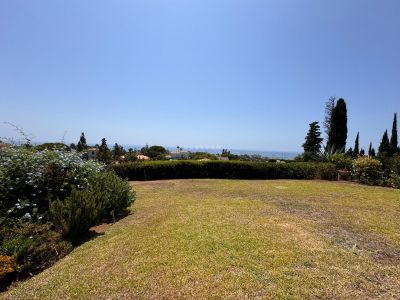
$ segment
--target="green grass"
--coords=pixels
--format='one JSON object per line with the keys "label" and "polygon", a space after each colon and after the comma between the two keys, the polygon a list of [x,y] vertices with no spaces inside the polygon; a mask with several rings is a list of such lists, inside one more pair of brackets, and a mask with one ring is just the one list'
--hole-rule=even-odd
{"label": "green grass", "polygon": [[104,234],[78,247],[68,256],[49,269],[0,296],[5,299],[50,299],[79,298],[102,299],[106,298],[163,299],[185,298],[192,299],[242,299],[246,298],[261,299],[400,299],[400,191],[345,183],[314,181],[300,181],[178,180],[133,183],[138,196],[131,215],[110,227]]}

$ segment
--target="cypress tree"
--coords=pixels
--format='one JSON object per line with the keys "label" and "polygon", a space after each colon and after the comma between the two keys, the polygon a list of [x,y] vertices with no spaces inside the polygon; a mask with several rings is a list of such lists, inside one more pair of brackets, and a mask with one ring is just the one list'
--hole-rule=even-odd
{"label": "cypress tree", "polygon": [[111,152],[108,147],[107,144],[107,142],[105,138],[104,137],[101,141],[101,145],[99,147],[97,155],[97,159],[102,162],[106,164],[108,164],[111,162],[112,158]]}
{"label": "cypress tree", "polygon": [[395,113],[394,116],[392,128],[392,133],[390,141],[390,154],[392,155],[398,152],[398,141],[397,124],[397,113]]}
{"label": "cypress tree", "polygon": [[365,156],[365,150],[361,148],[360,153],[359,151],[359,156]]}
{"label": "cypress tree", "polygon": [[378,154],[380,157],[384,157],[388,155],[391,149],[390,142],[388,136],[387,130],[386,129],[383,135],[381,143],[378,149]]}
{"label": "cypress tree", "polygon": [[86,150],[88,148],[87,145],[85,136],[84,132],[82,132],[80,138],[79,142],[78,143],[76,148],[78,152],[80,152]]}
{"label": "cypress tree", "polygon": [[328,138],[328,144],[327,142],[328,147],[332,147],[343,152],[345,151],[345,149],[347,138],[348,129],[347,128],[347,110],[346,103],[344,99],[340,98],[337,102],[332,112],[332,119],[329,137]]}
{"label": "cypress tree", "polygon": [[317,122],[313,122],[309,124],[309,130],[305,139],[305,143],[302,145],[305,153],[316,154],[321,150],[321,144],[323,140],[324,139],[319,136],[321,136],[320,127]]}
{"label": "cypress tree", "polygon": [[372,143],[371,141],[369,147],[368,152],[368,156],[370,157],[374,157],[375,155],[375,151],[373,147],[372,148]]}
{"label": "cypress tree", "polygon": [[358,132],[355,140],[355,144],[353,152],[353,156],[356,157],[360,154],[359,145],[359,132]]}

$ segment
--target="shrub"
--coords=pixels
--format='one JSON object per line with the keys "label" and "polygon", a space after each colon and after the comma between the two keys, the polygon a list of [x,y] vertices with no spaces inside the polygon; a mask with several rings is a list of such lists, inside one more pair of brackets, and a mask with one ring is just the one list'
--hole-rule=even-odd
{"label": "shrub", "polygon": [[336,169],[333,164],[325,163],[308,163],[302,162],[284,163],[228,161],[150,161],[152,162],[129,163],[112,166],[115,171],[120,177],[127,178],[131,180],[147,180],[170,179],[201,178],[253,179],[327,179],[331,180],[336,178]]}
{"label": "shrub", "polygon": [[382,178],[382,170],[380,161],[376,159],[367,157],[360,157],[355,159],[353,163],[353,171],[354,175],[358,178],[360,182],[371,185],[379,183]]}
{"label": "shrub", "polygon": [[343,170],[351,170],[353,161],[351,157],[350,157],[344,153],[339,153],[341,154],[333,154],[331,158],[332,163],[335,164],[338,169]]}
{"label": "shrub", "polygon": [[114,211],[115,214],[119,214],[123,212],[131,205],[132,205],[135,199],[135,194],[127,181],[120,178],[115,173],[111,171],[106,172],[98,173],[90,179],[89,185],[89,189],[94,192],[99,190],[103,194],[106,200],[105,210],[109,212]]}
{"label": "shrub", "polygon": [[107,205],[107,192],[93,191],[88,189],[84,190],[77,190],[73,189],[71,195],[62,200],[58,199],[50,203],[50,208],[51,220],[56,227],[62,230],[64,236],[71,238],[72,240],[76,240],[87,232],[89,228],[99,221]]}
{"label": "shrub", "polygon": [[13,147],[0,150],[0,216],[5,216],[18,219],[23,218],[27,220],[39,220],[47,217],[49,199],[63,199],[68,196],[73,188],[80,189],[84,189],[87,185],[89,178],[100,171],[104,169],[103,165],[94,161],[85,161],[74,151],[70,152],[66,152],[55,150],[47,150],[37,151],[22,147]]}

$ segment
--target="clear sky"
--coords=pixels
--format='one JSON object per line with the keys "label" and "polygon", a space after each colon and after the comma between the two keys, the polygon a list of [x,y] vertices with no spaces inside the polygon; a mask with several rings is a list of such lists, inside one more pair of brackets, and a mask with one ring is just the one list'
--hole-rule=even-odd
{"label": "clear sky", "polygon": [[[22,127],[38,141],[60,140],[64,134],[67,142],[77,141],[82,130],[90,143],[98,143],[103,136],[111,143],[132,144],[153,144],[263,150],[300,151],[310,121],[322,121],[325,101],[332,95],[345,98],[349,113],[349,142],[352,146],[356,131],[360,131],[362,147],[367,147],[371,139],[376,147],[385,128],[390,129],[394,111],[400,112],[400,1],[396,0],[180,0],[107,1],[95,0],[42,1],[0,0],[0,120],[14,123]],[[0,136],[17,136],[9,126],[0,125]]]}

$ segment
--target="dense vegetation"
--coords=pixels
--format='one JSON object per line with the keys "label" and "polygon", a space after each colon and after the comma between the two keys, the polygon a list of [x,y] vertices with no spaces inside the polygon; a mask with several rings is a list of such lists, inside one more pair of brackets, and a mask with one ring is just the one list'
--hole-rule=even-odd
{"label": "dense vegetation", "polygon": [[195,178],[218,178],[241,179],[332,179],[336,179],[336,169],[333,164],[325,163],[309,163],[305,162],[281,163],[278,162],[272,163],[232,161],[152,161],[148,162],[119,164],[112,167],[119,176],[133,180],[147,180],[170,179]]}
{"label": "dense vegetation", "polygon": [[21,279],[31,274],[35,274],[70,251],[73,244],[83,239],[90,227],[94,225],[102,218],[120,215],[124,213],[134,200],[134,195],[128,183],[117,176],[102,163],[92,160],[84,160],[80,154],[74,151],[65,151],[59,147],[53,150],[49,150],[49,144],[42,147],[24,146],[7,147],[0,150],[0,265],[4,262],[9,268],[0,269],[0,278],[6,277],[7,273],[12,273],[13,278]]}
{"label": "dense vegetation", "polygon": [[326,103],[324,124],[326,136],[326,146],[322,145],[324,139],[321,136],[320,127],[316,121],[311,123],[303,145],[304,153],[297,158],[298,161],[331,162],[335,164],[339,170],[351,173],[349,177],[366,184],[388,186],[396,188],[400,188],[400,149],[398,145],[397,120],[396,112],[393,119],[392,128],[390,139],[387,129],[383,134],[381,142],[378,149],[378,155],[370,142],[367,154],[360,146],[360,134],[358,131],[355,139],[354,148],[349,147],[346,151],[347,135],[347,108],[344,99],[337,100],[332,96]]}

